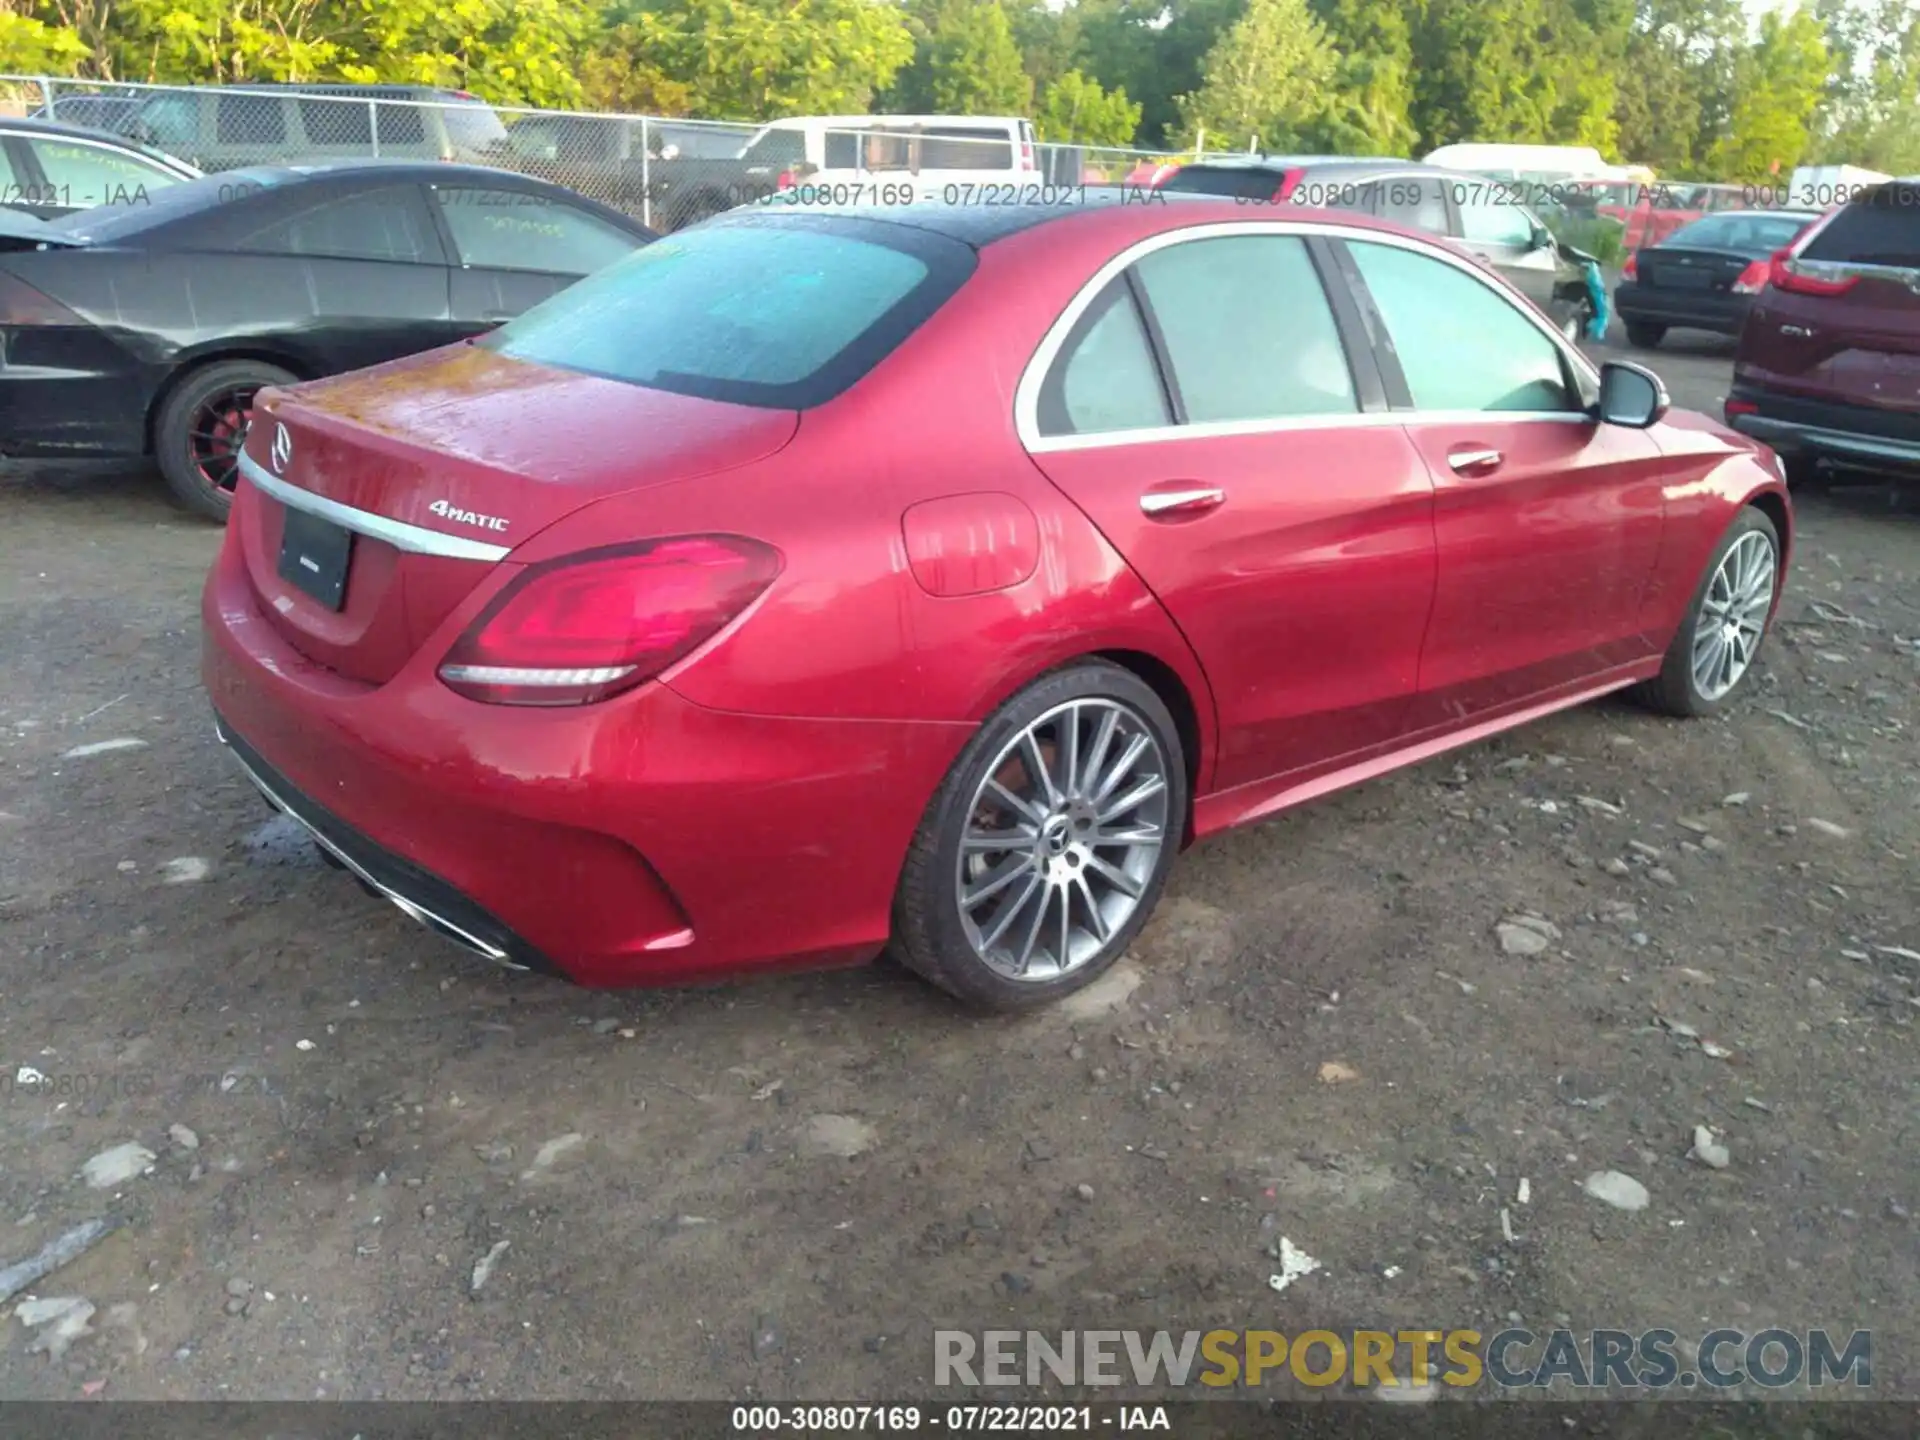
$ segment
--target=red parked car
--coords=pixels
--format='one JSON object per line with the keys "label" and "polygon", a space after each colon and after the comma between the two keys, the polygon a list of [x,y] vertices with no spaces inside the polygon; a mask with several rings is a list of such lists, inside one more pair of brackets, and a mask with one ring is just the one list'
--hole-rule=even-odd
{"label": "red parked car", "polygon": [[474,342],[261,396],[225,545],[205,589],[205,676],[222,737],[271,800],[308,825],[337,860],[416,918],[491,958],[610,987],[869,959],[890,943],[907,965],[973,1003],[1021,1009],[1081,987],[1117,958],[1150,915],[1178,850],[1195,840],[1625,686],[1684,716],[1721,708],[1747,673],[1774,609],[1791,530],[1786,491],[1766,449],[1669,405],[1650,371],[1592,364],[1510,286],[1444,242],[1347,213],[1255,214],[1217,197],[1143,203],[1119,189],[1079,205],[734,213],[667,238]]}
{"label": "red parked car", "polygon": [[1828,214],[1771,259],[1768,283],[1754,299],[1739,338],[1725,414],[1730,425],[1775,447],[1797,483],[1813,479],[1822,467],[1871,470],[1912,479],[1920,474],[1920,182],[1908,180],[1882,184]]}

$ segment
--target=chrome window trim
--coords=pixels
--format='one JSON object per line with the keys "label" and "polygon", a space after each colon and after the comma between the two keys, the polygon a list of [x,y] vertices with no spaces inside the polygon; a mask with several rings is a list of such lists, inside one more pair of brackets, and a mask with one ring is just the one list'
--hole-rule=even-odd
{"label": "chrome window trim", "polygon": [[1274,419],[1154,426],[1081,435],[1042,436],[1038,421],[1040,394],[1048,374],[1078,320],[1113,279],[1143,257],[1174,245],[1209,239],[1248,235],[1326,238],[1387,245],[1425,255],[1466,273],[1537,329],[1588,380],[1597,386],[1599,371],[1544,318],[1518,303],[1472,259],[1429,241],[1330,222],[1293,220],[1252,220],[1195,224],[1142,239],[1108,260],[1075,295],[1048,330],[1024,368],[1014,396],[1015,433],[1027,452],[1036,454],[1178,439],[1203,439],[1299,430],[1438,423],[1504,423],[1541,420],[1592,424],[1592,416],[1582,411],[1425,411],[1418,409],[1280,417]]}
{"label": "chrome window trim", "polygon": [[505,558],[511,548],[446,534],[386,517],[311,493],[269,474],[259,463],[243,452],[239,457],[239,470],[252,485],[287,506],[326,519],[352,532],[388,543],[405,552],[452,558],[496,562]]}

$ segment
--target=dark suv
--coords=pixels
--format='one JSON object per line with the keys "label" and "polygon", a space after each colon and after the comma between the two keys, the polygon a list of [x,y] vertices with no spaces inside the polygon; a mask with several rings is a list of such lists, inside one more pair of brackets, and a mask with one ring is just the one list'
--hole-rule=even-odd
{"label": "dark suv", "polygon": [[1729,426],[1768,443],[1781,455],[1791,479],[1810,479],[1822,465],[1884,470],[1920,478],[1920,179],[1902,179],[1878,185],[1828,215],[1771,259],[1767,285],[1754,300],[1741,333],[1725,413]]}
{"label": "dark suv", "polygon": [[1538,216],[1519,201],[1526,185],[1401,160],[1298,156],[1217,157],[1184,165],[1158,183],[1159,190],[1230,196],[1253,205],[1288,205],[1354,211],[1448,238],[1501,273],[1545,312],[1573,343],[1582,339],[1594,313],[1583,263],[1592,258],[1555,240]]}

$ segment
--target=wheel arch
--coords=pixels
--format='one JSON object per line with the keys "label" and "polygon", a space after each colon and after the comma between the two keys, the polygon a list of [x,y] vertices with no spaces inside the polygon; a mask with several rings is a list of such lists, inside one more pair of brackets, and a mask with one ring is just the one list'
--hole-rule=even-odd
{"label": "wheel arch", "polygon": [[1127,649],[1108,649],[1092,652],[1087,658],[1106,661],[1130,672],[1152,689],[1173,717],[1182,748],[1187,781],[1187,812],[1182,818],[1181,849],[1190,844],[1193,831],[1193,811],[1203,772],[1203,756],[1211,761],[1211,749],[1202,733],[1199,711],[1186,683],[1174,668],[1158,657],[1144,651]]}
{"label": "wheel arch", "polygon": [[245,342],[205,349],[179,357],[172,371],[155,391],[148,404],[143,425],[144,454],[155,454],[155,433],[158,417],[170,399],[190,377],[212,365],[235,361],[255,361],[288,371],[301,381],[319,378],[322,370],[305,357],[269,342]]}

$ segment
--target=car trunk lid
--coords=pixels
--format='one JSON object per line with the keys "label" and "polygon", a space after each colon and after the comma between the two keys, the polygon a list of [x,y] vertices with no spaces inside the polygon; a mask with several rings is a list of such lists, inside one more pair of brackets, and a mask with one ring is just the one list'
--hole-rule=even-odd
{"label": "car trunk lid", "polygon": [[1754,261],[1766,257],[1713,248],[1657,245],[1638,252],[1635,265],[1638,283],[1648,288],[1665,291],[1726,294]]}
{"label": "car trunk lid", "polygon": [[[514,548],[556,521],[600,499],[749,464],[784,447],[798,427],[796,412],[727,404],[519,361],[470,344],[264,396],[248,436],[243,471],[256,493],[236,511],[252,586],[270,623],[303,655],[347,677],[375,684],[388,680]],[[294,520],[292,552],[317,535],[315,549],[287,555],[286,571],[319,576],[334,543],[347,547],[344,592],[331,604],[304,574],[299,584],[281,572],[290,509],[315,518]],[[350,531],[348,542],[327,527]]]}

